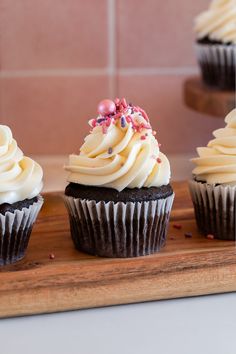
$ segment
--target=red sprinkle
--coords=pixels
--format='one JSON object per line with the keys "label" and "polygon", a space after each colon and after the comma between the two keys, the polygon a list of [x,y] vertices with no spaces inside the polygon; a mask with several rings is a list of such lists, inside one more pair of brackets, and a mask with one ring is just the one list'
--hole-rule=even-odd
{"label": "red sprinkle", "polygon": [[160,163],[163,161],[159,158],[157,158],[157,162]]}
{"label": "red sprinkle", "polygon": [[151,126],[148,124],[141,123],[140,125],[141,129],[151,129]]}
{"label": "red sprinkle", "polygon": [[120,113],[117,113],[114,117],[115,120],[120,118],[122,115],[122,113],[118,112]]}
{"label": "red sprinkle", "polygon": [[131,122],[131,117],[130,116],[126,116],[126,120],[128,124],[129,123]]}
{"label": "red sprinkle", "polygon": [[106,121],[106,126],[109,127],[111,125],[112,119],[110,118],[109,117]]}
{"label": "red sprinkle", "polygon": [[178,224],[174,224],[173,227],[174,228],[179,230],[182,229],[182,225]]}
{"label": "red sprinkle", "polygon": [[146,136],[144,135],[143,134],[140,138],[142,139],[140,140],[146,140]]}
{"label": "red sprinkle", "polygon": [[212,240],[216,237],[213,236],[215,235],[209,234],[205,237],[207,237],[207,239]]}
{"label": "red sprinkle", "polygon": [[192,238],[192,233],[190,232],[186,233],[185,232],[185,237],[188,238]]}
{"label": "red sprinkle", "polygon": [[55,260],[55,255],[52,253],[49,254],[49,259],[53,260],[54,258]]}

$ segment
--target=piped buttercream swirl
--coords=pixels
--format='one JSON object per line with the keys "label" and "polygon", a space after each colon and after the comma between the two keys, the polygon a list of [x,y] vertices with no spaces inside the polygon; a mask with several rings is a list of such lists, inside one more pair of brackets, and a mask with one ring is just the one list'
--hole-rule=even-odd
{"label": "piped buttercream swirl", "polygon": [[197,180],[206,182],[210,184],[236,184],[236,109],[235,109],[229,113],[225,119],[226,124],[226,128],[219,129],[213,132],[215,139],[211,140],[206,147],[201,147],[197,149],[199,157],[191,160],[198,166],[193,170],[193,174]]}
{"label": "piped buttercream swirl", "polygon": [[164,154],[160,152],[159,145],[154,135],[146,114],[142,109],[131,106],[125,104],[124,106],[117,104],[117,110],[114,114],[104,118],[100,116],[96,119],[89,122],[93,129],[85,139],[84,143],[80,149],[80,155],[72,154],[69,158],[69,164],[64,168],[69,172],[68,181],[79,184],[112,188],[121,191],[125,188],[137,188],[167,185],[170,179],[170,167],[168,159]]}
{"label": "piped buttercream swirl", "polygon": [[30,199],[38,195],[42,188],[42,179],[43,175],[42,168],[34,161],[30,158],[23,155],[22,151],[19,148],[15,139],[13,138],[11,130],[8,126],[0,125],[0,204],[7,203],[11,204],[26,199]]}
{"label": "piped buttercream swirl", "polygon": [[229,43],[236,44],[236,0],[213,0],[208,10],[202,13],[196,17],[195,22],[195,30],[198,39],[202,39],[208,37],[210,40],[217,41],[224,43]]}

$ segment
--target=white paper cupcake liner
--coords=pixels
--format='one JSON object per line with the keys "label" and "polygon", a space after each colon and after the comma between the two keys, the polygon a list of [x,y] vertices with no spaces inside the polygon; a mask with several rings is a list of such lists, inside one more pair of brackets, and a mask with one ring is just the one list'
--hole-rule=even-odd
{"label": "white paper cupcake liner", "polygon": [[99,202],[66,196],[64,198],[68,210],[70,221],[72,239],[77,249],[91,254],[106,257],[116,257],[121,258],[143,256],[159,251],[165,244],[167,232],[167,228],[174,197],[174,192],[172,195],[164,199],[146,202],[129,202],[125,203],[121,202],[116,203],[103,201]]}
{"label": "white paper cupcake liner", "polygon": [[43,198],[39,194],[38,201],[26,208],[25,206],[21,211],[17,209],[13,212],[6,212],[5,215],[0,214],[0,265],[4,265],[13,263],[23,258],[28,244],[33,225],[41,208],[43,204]]}
{"label": "white paper cupcake liner", "polygon": [[235,69],[236,65],[236,45],[214,44],[206,44],[196,43],[195,47],[197,58],[201,68],[203,80],[207,85],[214,86],[223,89],[235,90],[236,84],[235,86],[236,77]]}
{"label": "white paper cupcake liner", "polygon": [[236,186],[226,186],[220,185],[216,186],[205,183],[194,181],[189,182],[191,196],[194,206],[197,224],[200,232],[204,235],[212,234],[216,238],[224,240],[236,240],[236,235],[235,221],[236,219]]}

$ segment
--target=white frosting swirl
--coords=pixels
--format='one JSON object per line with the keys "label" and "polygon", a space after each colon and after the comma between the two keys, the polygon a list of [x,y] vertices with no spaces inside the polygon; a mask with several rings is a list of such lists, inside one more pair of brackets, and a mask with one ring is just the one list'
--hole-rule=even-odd
{"label": "white frosting swirl", "polygon": [[206,37],[214,41],[219,41],[225,43],[229,43],[236,44],[236,0],[213,0],[208,10],[202,13],[196,18],[195,23],[195,30],[197,34],[198,40]]}
{"label": "white frosting swirl", "polygon": [[43,175],[42,168],[38,164],[28,157],[23,156],[22,151],[18,148],[17,143],[12,137],[12,133],[9,127],[4,125],[0,125],[0,204],[5,203],[10,203],[10,204],[37,196],[40,192],[42,188],[42,179]]}
{"label": "white frosting swirl", "polygon": [[191,160],[198,166],[193,170],[193,174],[197,180],[205,181],[210,184],[236,184],[236,109],[235,109],[229,113],[225,119],[226,124],[227,124],[225,128],[219,129],[213,132],[215,138],[209,142],[207,147],[203,147],[196,149],[200,157]]}
{"label": "white frosting swirl", "polygon": [[[140,132],[134,129],[131,122],[126,123],[122,128],[121,120],[119,118],[109,126],[105,135],[101,126],[96,126],[85,139],[85,141],[80,150],[80,155],[70,155],[69,160],[69,164],[64,168],[70,172],[67,181],[85,185],[106,187],[115,189],[121,191],[125,188],[138,188],[155,186],[156,187],[168,184],[170,179],[170,166],[167,157],[159,151],[159,146],[157,141],[153,135],[152,130],[143,128]],[[140,112],[136,112],[132,113],[130,108],[123,116],[125,118],[129,116],[133,122],[139,126],[147,125],[147,122]]]}

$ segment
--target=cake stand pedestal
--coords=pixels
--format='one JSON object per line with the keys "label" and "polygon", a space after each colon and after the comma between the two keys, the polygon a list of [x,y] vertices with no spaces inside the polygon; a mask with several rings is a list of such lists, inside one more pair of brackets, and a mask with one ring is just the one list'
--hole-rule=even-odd
{"label": "cake stand pedestal", "polygon": [[190,108],[196,111],[217,117],[224,118],[230,111],[236,107],[236,95],[234,91],[221,91],[217,89],[207,87],[202,81],[201,77],[191,77],[186,80],[184,84],[184,100],[186,105]]}

